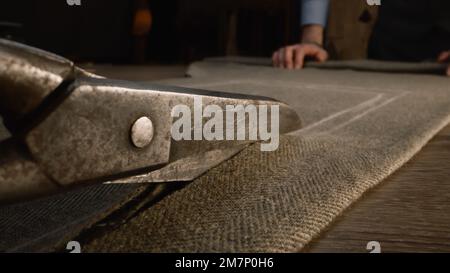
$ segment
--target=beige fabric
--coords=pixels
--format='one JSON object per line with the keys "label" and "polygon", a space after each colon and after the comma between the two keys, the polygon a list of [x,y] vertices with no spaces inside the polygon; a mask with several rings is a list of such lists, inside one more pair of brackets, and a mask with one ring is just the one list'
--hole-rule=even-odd
{"label": "beige fabric", "polygon": [[[282,71],[256,65],[253,59],[253,66],[238,65],[213,62],[193,65],[189,72],[196,78],[171,81],[167,83],[210,89],[267,95],[287,101],[300,113],[307,128],[295,135],[283,137],[278,152],[262,154],[257,147],[252,147],[150,208],[145,210],[128,223],[113,231],[82,242],[83,251],[297,251],[366,190],[379,182],[408,159],[449,119],[449,79],[437,76],[369,73],[310,69],[299,72]],[[98,185],[15,205],[0,206],[0,251],[45,251],[64,248],[65,243],[119,208],[135,212],[136,206],[129,203],[139,195],[143,200],[153,200],[151,189],[134,185]],[[428,65],[419,64],[396,64],[355,62],[350,66],[345,63],[333,63],[341,68],[371,70],[389,67],[400,73],[404,69],[416,72],[430,71]],[[0,139],[9,135],[0,125]],[[268,60],[259,60],[263,64],[268,64]],[[117,216],[114,220],[124,219]]]}
{"label": "beige fabric", "polygon": [[68,192],[17,204],[7,205],[0,206],[0,252],[47,252],[56,250],[56,248],[65,248],[65,245],[82,231],[90,227],[113,212],[118,209],[144,190],[144,186],[130,185],[96,185],[78,189]]}
{"label": "beige fabric", "polygon": [[450,78],[432,75],[389,74],[364,72],[309,69],[298,71],[289,71],[260,66],[251,66],[213,62],[203,62],[192,65],[188,73],[194,78],[166,81],[173,85],[270,96],[288,103],[298,111],[305,124],[305,128],[288,136],[282,136],[280,147],[276,152],[264,153],[255,145],[245,150],[232,159],[213,169],[205,175],[146,210],[126,224],[89,241],[83,242],[85,251],[194,252],[267,251],[288,252],[298,251],[323,230],[345,209],[370,188],[376,185],[400,167],[425,145],[427,141],[450,121]]}

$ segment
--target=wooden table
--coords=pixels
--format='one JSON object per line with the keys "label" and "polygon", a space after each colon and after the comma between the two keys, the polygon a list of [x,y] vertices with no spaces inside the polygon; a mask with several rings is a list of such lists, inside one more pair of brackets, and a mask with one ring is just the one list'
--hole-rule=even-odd
{"label": "wooden table", "polygon": [[411,160],[390,177],[368,192],[363,197],[344,212],[320,237],[315,239],[304,251],[309,252],[368,252],[366,248],[368,241],[379,241],[382,252],[450,252],[450,124],[437,135]]}
{"label": "wooden table", "polygon": [[[380,243],[382,252],[450,252],[450,124],[437,135],[410,161],[390,177],[368,192],[334,221],[328,229],[310,243],[303,251],[308,252],[369,252],[366,248],[369,241],[376,241]],[[154,80],[173,77],[183,77],[185,67],[179,66],[126,67],[104,66],[93,66],[86,68],[103,76],[128,80]]]}

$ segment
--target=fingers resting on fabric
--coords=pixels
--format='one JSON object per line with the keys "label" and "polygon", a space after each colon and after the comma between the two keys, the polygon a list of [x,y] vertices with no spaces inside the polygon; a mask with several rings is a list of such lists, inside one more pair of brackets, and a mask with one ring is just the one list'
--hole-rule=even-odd
{"label": "fingers resting on fabric", "polygon": [[315,44],[304,43],[283,47],[273,53],[272,58],[273,65],[276,67],[290,69],[300,69],[304,67],[305,58],[309,57],[319,62],[325,62],[328,58],[328,53],[323,48]]}

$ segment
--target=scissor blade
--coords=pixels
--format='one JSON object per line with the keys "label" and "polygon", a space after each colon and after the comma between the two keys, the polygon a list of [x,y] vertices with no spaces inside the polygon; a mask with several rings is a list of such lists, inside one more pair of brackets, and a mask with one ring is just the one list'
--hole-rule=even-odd
{"label": "scissor blade", "polygon": [[120,184],[125,183],[144,183],[192,181],[223,162],[229,159],[241,151],[250,144],[248,143],[223,143],[221,147],[205,151],[198,151],[192,155],[188,155],[185,157],[174,161],[162,168],[149,173],[133,176],[126,178],[107,182],[112,184],[116,183]]}
{"label": "scissor blade", "polygon": [[[108,182],[109,183],[143,183],[162,182],[185,181],[191,181],[197,178],[216,166],[229,159],[257,140],[215,140],[211,141],[205,140],[192,140],[172,141],[171,145],[170,160],[169,164],[157,170],[148,173]],[[301,128],[301,122],[295,111],[286,104],[271,99],[260,97],[262,98],[249,100],[241,99],[231,101],[229,100],[220,103],[231,103],[243,105],[254,105],[277,106],[279,110],[279,134],[285,134],[297,130]],[[250,126],[249,117],[245,116],[244,131],[248,132],[255,127]],[[212,105],[215,101],[214,97],[211,101],[205,100]],[[271,122],[261,125],[269,126]],[[224,120],[227,114],[223,114]],[[191,103],[188,104],[192,107]]]}

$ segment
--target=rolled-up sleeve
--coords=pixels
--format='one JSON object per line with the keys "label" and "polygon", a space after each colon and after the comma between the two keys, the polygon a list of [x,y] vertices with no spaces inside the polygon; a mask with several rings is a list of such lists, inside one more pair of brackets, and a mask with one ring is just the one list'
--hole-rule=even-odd
{"label": "rolled-up sleeve", "polygon": [[313,24],[321,25],[325,27],[327,20],[328,11],[329,5],[329,0],[301,0],[301,26]]}

